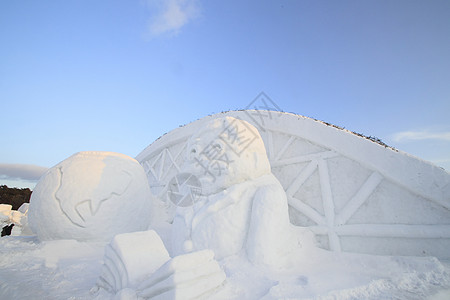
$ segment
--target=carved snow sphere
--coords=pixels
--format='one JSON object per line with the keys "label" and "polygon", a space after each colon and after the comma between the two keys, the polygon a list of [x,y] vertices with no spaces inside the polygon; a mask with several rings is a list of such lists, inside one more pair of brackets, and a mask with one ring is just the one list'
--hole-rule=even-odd
{"label": "carved snow sphere", "polygon": [[151,195],[144,170],[140,164],[132,158],[122,154],[109,152],[79,152],[70,157],[48,170],[42,177],[36,186],[32,194],[29,211],[29,221],[32,229],[37,235],[40,240],[71,239],[82,241],[110,241],[116,234],[144,230],[148,229],[151,218]]}

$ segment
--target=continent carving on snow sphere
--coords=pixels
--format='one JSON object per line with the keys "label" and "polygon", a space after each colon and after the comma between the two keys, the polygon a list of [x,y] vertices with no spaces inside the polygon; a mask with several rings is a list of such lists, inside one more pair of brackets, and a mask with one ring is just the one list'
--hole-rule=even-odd
{"label": "continent carving on snow sphere", "polygon": [[[62,166],[57,168],[57,170],[60,180],[60,184],[55,196],[59,203],[61,209],[70,221],[74,224],[81,227],[86,227],[86,221],[90,218],[95,216],[103,202],[104,202],[110,199],[114,196],[120,196],[126,191],[130,184],[132,179],[132,174],[126,171],[122,171],[114,176],[103,178],[100,184],[101,185],[111,186],[111,190],[105,189],[98,189],[93,193],[89,190],[84,189],[77,193],[78,186],[69,183],[73,181],[68,179],[69,175],[65,174],[66,172],[70,174],[70,169],[72,165],[64,168],[64,172]],[[66,199],[70,199],[72,201],[63,201]],[[65,184],[68,180],[69,184]]]}

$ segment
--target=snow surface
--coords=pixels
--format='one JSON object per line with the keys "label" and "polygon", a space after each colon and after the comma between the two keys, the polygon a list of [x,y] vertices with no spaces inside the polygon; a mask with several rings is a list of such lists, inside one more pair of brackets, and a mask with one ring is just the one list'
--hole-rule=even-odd
{"label": "snow surface", "polygon": [[[209,298],[214,299],[433,299],[450,299],[450,263],[431,258],[378,256],[339,253],[313,248],[306,250],[293,259],[291,268],[276,271],[257,268],[239,255],[232,256],[218,262],[223,266],[227,278],[223,286]],[[104,247],[98,244],[68,240],[60,240],[40,242],[34,237],[7,237],[0,238],[0,299],[113,299],[112,295],[104,290],[96,291],[95,287],[103,266]]]}
{"label": "snow surface", "polygon": [[[329,251],[316,247],[309,229],[290,225],[285,189],[271,172],[263,142],[257,131],[247,123],[227,117],[212,121],[190,139],[186,152],[187,158],[182,171],[198,176],[202,185],[191,206],[176,207],[173,226],[160,226],[165,207],[155,205],[151,213],[134,202],[139,193],[126,196],[135,182],[142,189],[142,173],[130,182],[124,174],[135,175],[135,167],[122,161],[136,162],[119,154],[83,153],[81,163],[71,162],[77,155],[58,165],[44,176],[35,196],[31,200],[28,214],[38,235],[7,236],[0,239],[0,299],[270,299],[450,299],[450,262],[432,257],[373,255]],[[150,230],[129,227],[124,234],[116,225],[127,226],[131,222],[142,223],[153,221]],[[0,206],[1,215],[17,219],[10,207]],[[235,128],[237,133],[245,133],[230,140],[230,128]],[[125,200],[114,202],[110,195]],[[25,207],[19,214],[27,214]],[[207,160],[201,160],[202,155],[208,156]]]}

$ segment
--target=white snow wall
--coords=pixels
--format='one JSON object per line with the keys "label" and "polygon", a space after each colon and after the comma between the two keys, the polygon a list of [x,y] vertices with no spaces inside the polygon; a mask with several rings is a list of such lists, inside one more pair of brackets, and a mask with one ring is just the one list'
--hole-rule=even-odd
{"label": "white snow wall", "polygon": [[273,172],[285,189],[289,200],[291,222],[296,225],[309,227],[316,235],[321,247],[332,250],[387,255],[428,255],[450,259],[450,182],[450,173],[430,163],[396,150],[391,149],[345,130],[305,117],[289,113],[247,110],[221,113],[206,117],[174,130],[156,140],[136,157],[146,171],[152,192],[166,209],[169,220],[174,207],[168,199],[164,187],[179,171],[183,160],[187,139],[201,128],[203,123],[215,118],[227,115],[247,121],[258,129],[264,141]]}

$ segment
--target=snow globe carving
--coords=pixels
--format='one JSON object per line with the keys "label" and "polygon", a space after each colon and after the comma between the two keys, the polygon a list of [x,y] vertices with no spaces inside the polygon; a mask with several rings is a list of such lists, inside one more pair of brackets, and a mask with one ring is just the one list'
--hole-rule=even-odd
{"label": "snow globe carving", "polygon": [[30,225],[40,240],[71,239],[82,241],[96,241],[109,242],[116,234],[148,229],[151,211],[150,192],[144,171],[137,161],[130,157],[119,153],[87,151],[77,153],[48,170],[40,180],[33,192],[30,203],[29,216]]}

